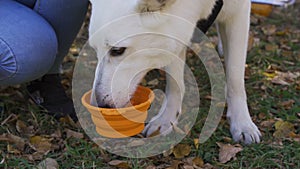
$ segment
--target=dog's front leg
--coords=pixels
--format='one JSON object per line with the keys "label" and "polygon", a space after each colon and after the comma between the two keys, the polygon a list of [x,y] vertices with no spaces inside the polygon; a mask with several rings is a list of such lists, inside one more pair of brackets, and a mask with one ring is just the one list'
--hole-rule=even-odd
{"label": "dog's front leg", "polygon": [[171,132],[173,128],[173,125],[177,125],[177,119],[181,112],[181,107],[185,89],[184,82],[184,74],[185,58],[185,54],[186,50],[184,49],[179,56],[182,58],[176,58],[172,63],[165,67],[166,75],[166,96],[164,101],[158,114],[152,118],[148,124],[145,128],[143,132],[144,135],[149,136],[153,133],[157,131],[161,134],[165,135]]}
{"label": "dog's front leg", "polygon": [[230,129],[232,136],[235,141],[242,141],[247,144],[255,142],[260,142],[260,137],[261,135],[256,125],[253,123],[248,111],[247,100],[244,84],[244,76],[246,57],[247,46],[249,29],[249,21],[250,5],[248,1],[246,3],[242,9],[238,9],[235,15],[230,17],[226,21],[219,23],[219,30],[221,34],[221,38],[223,43],[226,68],[227,86],[227,102],[228,106],[227,113],[227,117],[230,123]]}

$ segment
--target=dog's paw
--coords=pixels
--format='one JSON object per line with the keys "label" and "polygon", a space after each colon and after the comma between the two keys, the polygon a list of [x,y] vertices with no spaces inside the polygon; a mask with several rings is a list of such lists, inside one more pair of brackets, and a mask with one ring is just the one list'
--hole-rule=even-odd
{"label": "dog's paw", "polygon": [[260,142],[261,134],[259,130],[255,124],[250,120],[245,121],[243,120],[239,121],[232,121],[230,125],[230,130],[234,141],[238,142],[242,142],[246,144],[257,143],[259,143]]}
{"label": "dog's paw", "polygon": [[142,133],[144,136],[149,137],[154,136],[159,134],[162,135],[166,135],[170,133],[173,129],[172,125],[173,123],[171,121],[167,120],[166,121],[162,119],[156,118],[158,119],[149,122],[146,126]]}

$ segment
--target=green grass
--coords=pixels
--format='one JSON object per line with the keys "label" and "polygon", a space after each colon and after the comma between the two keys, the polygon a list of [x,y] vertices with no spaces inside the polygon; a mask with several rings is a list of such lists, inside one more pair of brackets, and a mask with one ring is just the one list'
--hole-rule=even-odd
{"label": "green grass", "polygon": [[[263,128],[260,124],[264,121],[281,119],[293,123],[295,128],[295,133],[300,133],[300,103],[299,78],[288,86],[276,85],[271,83],[263,74],[267,70],[270,65],[276,65],[281,71],[285,72],[289,71],[294,72],[299,71],[300,65],[300,43],[290,41],[294,39],[300,39],[299,24],[291,17],[299,15],[299,4],[287,11],[280,11],[278,8],[270,18],[261,19],[260,24],[252,25],[251,30],[255,31],[255,37],[260,39],[259,45],[252,48],[248,55],[247,62],[250,75],[246,82],[246,86],[248,97],[249,108],[254,121],[263,133],[262,143],[245,146],[243,144],[243,151],[238,154],[235,159],[224,164],[218,163],[219,148],[216,143],[217,142],[236,144],[230,139],[229,126],[224,117],[220,123],[216,131],[208,141],[202,144],[196,149],[194,145],[194,139],[198,138],[201,128],[204,124],[210,101],[205,99],[201,99],[198,118],[196,124],[192,130],[190,135],[181,142],[192,146],[192,150],[188,157],[201,157],[205,163],[209,163],[218,168],[226,168],[230,169],[245,168],[259,168],[264,169],[285,168],[287,169],[300,168],[300,142],[290,140],[285,138],[281,139],[273,138],[274,126],[267,128]],[[83,133],[83,130],[75,127],[69,124],[61,123],[50,117],[43,112],[37,107],[28,101],[24,92],[24,86],[8,87],[1,90],[0,99],[4,102],[0,102],[0,106],[4,106],[4,110],[0,115],[0,124],[12,114],[16,115],[18,119],[24,121],[28,126],[33,125],[36,129],[36,135],[50,135],[59,129],[62,133],[62,136],[58,143],[61,147],[50,152],[41,159],[32,161],[28,159],[27,155],[35,152],[29,146],[25,147],[24,151],[19,154],[15,154],[7,150],[8,143],[4,141],[0,141],[0,158],[5,156],[5,160],[0,166],[0,168],[33,168],[46,158],[52,158],[56,160],[61,168],[114,168],[107,163],[115,159],[128,161],[133,169],[145,168],[150,165],[160,166],[161,165],[170,166],[174,159],[173,155],[165,157],[161,155],[144,159],[130,159],[116,156],[101,149],[86,136],[82,139],[76,138],[67,138],[64,129],[70,129]],[[200,61],[191,59],[187,61],[195,68],[194,74],[199,82],[200,96],[203,97],[210,94],[210,87],[207,75]],[[288,25],[291,31],[284,35],[274,35],[270,41],[270,36],[264,35],[260,28],[274,23],[279,31],[285,30]],[[22,137],[22,133],[18,133],[16,129],[16,119],[13,119],[0,126],[0,135],[3,133],[10,133]],[[287,56],[283,56],[284,49],[280,49],[273,51],[266,51],[264,47],[268,44],[275,44],[279,45],[283,43],[291,48],[291,54]],[[288,100],[296,101],[290,109],[286,109],[279,104]],[[214,29],[209,34],[215,35]],[[263,114],[263,119],[259,116]]]}

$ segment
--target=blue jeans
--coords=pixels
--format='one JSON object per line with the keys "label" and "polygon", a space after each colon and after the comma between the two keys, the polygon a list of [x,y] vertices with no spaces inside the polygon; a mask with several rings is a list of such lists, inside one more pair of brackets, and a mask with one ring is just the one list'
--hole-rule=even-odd
{"label": "blue jeans", "polygon": [[88,0],[0,0],[0,85],[8,85],[24,83],[38,78],[46,74],[59,73],[61,63],[64,57],[67,53],[79,30],[84,20],[87,10],[88,4]]}

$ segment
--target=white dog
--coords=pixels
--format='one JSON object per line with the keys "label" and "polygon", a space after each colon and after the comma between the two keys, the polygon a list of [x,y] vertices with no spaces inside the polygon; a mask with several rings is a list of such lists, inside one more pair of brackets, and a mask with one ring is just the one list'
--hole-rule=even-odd
{"label": "white dog", "polygon": [[[176,118],[181,111],[181,103],[184,92],[183,71],[184,73],[184,63],[174,59],[177,55],[183,62],[185,58],[186,45],[182,44],[188,44],[193,34],[197,21],[201,19],[208,19],[218,0],[103,0],[91,0],[92,6],[92,14],[89,31],[90,35],[90,44],[97,52],[98,62],[92,94],[92,105],[111,107],[121,107],[127,104],[130,96],[134,92],[136,87],[147,72],[152,69],[164,67],[169,74],[167,78],[166,97],[167,101],[164,109],[146,127],[144,132],[147,136],[158,129],[162,132],[170,129],[172,124],[176,124]],[[223,6],[216,20],[222,43],[225,60],[227,83],[227,116],[229,120],[231,133],[235,141],[242,141],[247,144],[260,141],[261,134],[256,126],[252,121],[248,111],[247,100],[244,84],[244,73],[249,26],[250,10],[251,3],[250,0],[223,0]],[[177,17],[185,20],[193,25],[179,23],[175,20],[169,18],[168,15]],[[173,39],[162,35],[167,34],[175,37]],[[178,39],[183,42],[179,43]]]}

